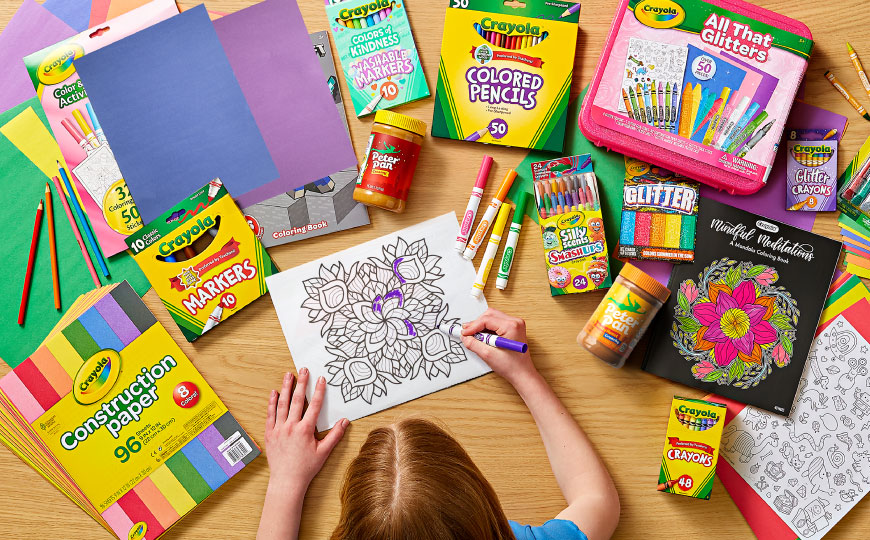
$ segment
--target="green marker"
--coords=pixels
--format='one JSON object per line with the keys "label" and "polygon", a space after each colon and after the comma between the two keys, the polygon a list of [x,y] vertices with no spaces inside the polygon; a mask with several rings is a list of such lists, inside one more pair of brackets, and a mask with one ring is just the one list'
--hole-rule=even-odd
{"label": "green marker", "polygon": [[768,115],[767,111],[763,111],[741,131],[739,135],[735,137],[727,148],[726,153],[732,154],[752,135],[762,122],[767,119]]}
{"label": "green marker", "polygon": [[528,193],[523,190],[518,196],[506,244],[501,262],[499,266],[496,283],[496,289],[503,290],[506,288],[519,236],[521,229],[528,197]]}

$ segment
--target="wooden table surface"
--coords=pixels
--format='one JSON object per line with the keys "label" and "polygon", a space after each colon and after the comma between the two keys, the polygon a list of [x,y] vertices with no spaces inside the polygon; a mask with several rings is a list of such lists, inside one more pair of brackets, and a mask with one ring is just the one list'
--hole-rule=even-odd
{"label": "wooden table surface", "polygon": [[[537,233],[527,221],[507,292],[496,291],[492,282],[487,290],[489,305],[526,319],[534,362],[593,441],[614,478],[621,497],[622,516],[614,538],[752,538],[752,532],[717,478],[710,502],[656,493],[668,407],[674,394],[699,398],[703,393],[642,372],[637,354],[620,370],[612,369],[577,346],[575,336],[604,294],[597,292],[550,298]],[[494,485],[509,518],[537,525],[555,515],[565,505],[531,416],[510,386],[492,374],[354,422],[312,485],[305,502],[302,539],[327,539],[339,516],[338,492],[343,472],[371,429],[408,416],[438,419],[455,435]],[[270,298],[261,298],[195,345],[187,344],[152,290],[144,299],[254,439],[261,444],[267,397],[293,365]],[[286,269],[450,211],[463,212],[483,152],[496,159],[491,178],[498,178],[522,160],[526,151],[426,137],[406,212],[400,216],[375,208],[370,211],[372,225],[269,249],[279,268]],[[870,133],[870,128],[824,79],[823,72],[831,68],[865,105],[867,101],[846,53],[846,39],[870,62],[870,37],[860,26],[870,19],[870,4],[864,0],[809,2],[762,0],[762,6],[807,23],[817,41],[807,74],[806,102],[846,115],[851,123],[840,146],[840,172]],[[108,538],[107,533],[43,479],[4,449],[0,454],[0,538]],[[251,464],[175,526],[167,538],[247,538],[254,537],[269,475],[265,456]],[[591,79],[617,4],[616,0],[583,1],[572,91],[574,97]],[[408,10],[430,89],[434,92],[446,2],[413,1]],[[864,502],[845,517],[827,537],[833,539],[870,538],[870,504]],[[357,120],[346,100],[346,110],[357,155],[362,158],[372,119]],[[303,0],[301,7],[309,32],[328,29],[321,1]],[[431,123],[434,98],[399,107],[398,111]],[[838,230],[834,214],[820,214],[813,230],[837,238]],[[207,8],[231,13],[254,2],[208,0]],[[21,0],[0,0],[0,27],[5,26]],[[485,200],[495,191],[497,182],[490,181]]]}

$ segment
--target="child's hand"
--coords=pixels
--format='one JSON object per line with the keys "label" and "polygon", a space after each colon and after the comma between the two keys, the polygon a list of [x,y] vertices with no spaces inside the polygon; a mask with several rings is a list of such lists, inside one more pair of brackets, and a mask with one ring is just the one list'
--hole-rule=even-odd
{"label": "child's hand", "polygon": [[498,374],[515,386],[517,382],[530,375],[534,374],[536,370],[528,352],[521,353],[489,346],[475,339],[473,335],[479,332],[487,331],[494,332],[500,336],[514,340],[523,342],[527,341],[525,321],[519,318],[511,317],[497,310],[490,308],[474,321],[464,324],[462,331],[462,341],[465,347],[478,355]]}
{"label": "child's hand", "polygon": [[315,424],[324,400],[326,381],[322,376],[318,379],[311,402],[303,414],[305,395],[309,374],[308,368],[302,368],[293,391],[293,375],[289,373],[285,374],[280,394],[272,390],[270,397],[266,421],[265,438],[266,453],[270,468],[270,487],[293,490],[294,494],[304,493],[313,478],[320,470],[333,449],[341,439],[349,423],[347,419],[340,420],[322,440],[315,439]]}

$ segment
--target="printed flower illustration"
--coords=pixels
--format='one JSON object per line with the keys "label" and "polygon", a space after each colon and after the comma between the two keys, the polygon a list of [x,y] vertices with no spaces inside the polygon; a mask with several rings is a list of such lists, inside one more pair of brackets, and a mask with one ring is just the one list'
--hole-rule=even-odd
{"label": "printed flower illustration", "polygon": [[692,279],[683,281],[678,292],[671,335],[678,350],[687,360],[694,362],[692,373],[696,379],[739,388],[750,388],[765,379],[772,371],[772,365],[782,368],[788,365],[791,357],[800,313],[795,300],[784,287],[774,286],[779,276],[773,267],[723,259],[714,262],[700,274],[697,284]]}
{"label": "printed flower illustration", "polygon": [[308,297],[302,302],[311,323],[322,323],[321,332],[328,344],[327,349],[336,359],[327,364],[330,385],[340,387],[345,402],[360,398],[367,402],[387,394],[387,383],[398,384],[403,380],[416,378],[421,371],[429,378],[450,374],[450,365],[466,360],[466,352],[459,343],[451,340],[438,329],[439,324],[456,322],[456,318],[447,320],[448,307],[442,300],[443,290],[433,283],[443,277],[439,266],[440,256],[429,255],[425,241],[419,240],[410,244],[400,238],[382,249],[382,258],[372,257],[367,261],[354,263],[347,271],[342,263],[320,268],[317,276],[303,282]]}

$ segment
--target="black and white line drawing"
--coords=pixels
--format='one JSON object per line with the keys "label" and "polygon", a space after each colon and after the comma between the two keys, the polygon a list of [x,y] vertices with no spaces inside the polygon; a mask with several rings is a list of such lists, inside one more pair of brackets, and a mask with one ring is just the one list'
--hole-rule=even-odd
{"label": "black and white line drawing", "polygon": [[789,515],[795,509],[798,504],[798,499],[792,492],[787,489],[775,498],[773,504],[781,514]]}
{"label": "black and white line drawing", "polygon": [[858,493],[853,489],[847,490],[840,490],[839,493],[840,499],[844,502],[852,502],[858,497]]}
{"label": "black and white line drawing", "polygon": [[829,345],[832,352],[841,358],[843,358],[854,350],[857,345],[858,340],[855,332],[847,330],[843,331],[838,330],[837,325],[831,325],[829,328]]}
{"label": "black and white line drawing", "polygon": [[746,412],[746,416],[743,421],[745,425],[751,426],[753,429],[758,430],[763,429],[767,427],[770,416],[768,413],[758,410],[753,409]]}
{"label": "black and white line drawing", "polygon": [[777,481],[781,480],[785,475],[782,462],[768,462],[765,468],[765,472],[772,480]]}
{"label": "black and white line drawing", "polygon": [[827,452],[828,459],[832,466],[836,468],[840,467],[845,463],[846,459],[845,455],[836,445],[829,448]]}
{"label": "black and white line drawing", "polygon": [[796,471],[800,471],[804,467],[804,462],[800,458],[798,454],[790,444],[788,441],[784,441],[782,447],[780,451],[788,464]]}
{"label": "black and white line drawing", "polygon": [[868,372],[867,367],[867,362],[866,358],[850,358],[848,362],[849,368],[847,372],[841,375],[835,388],[837,390],[842,394],[845,395],[847,390],[848,390],[855,386],[856,378],[860,376],[866,376]]}
{"label": "black and white line drawing", "polygon": [[822,388],[823,389],[827,389],[829,380],[828,377],[822,374],[819,366],[816,360],[815,351],[813,351],[813,354],[808,358],[808,362],[810,362],[812,372],[814,377],[813,384]]}
{"label": "black and white line drawing", "polygon": [[843,432],[836,434],[836,438],[841,442],[846,445],[846,451],[850,453],[853,442],[848,433]]}
{"label": "black and white line drawing", "polygon": [[810,537],[823,530],[829,528],[829,521],[832,516],[827,512],[826,508],[829,503],[824,499],[816,498],[803,508],[798,510],[792,522],[795,529],[804,537]]}
{"label": "black and white line drawing", "polygon": [[728,442],[723,444],[723,448],[725,448],[729,454],[739,453],[739,460],[744,463],[748,463],[750,459],[771,445],[775,447],[779,445],[779,438],[777,434],[769,435],[757,443],[753,437],[748,432],[738,429],[732,425],[723,434],[723,442],[727,437]]}
{"label": "black and white line drawing", "polygon": [[845,410],[846,406],[846,403],[842,397],[838,395],[833,395],[832,399],[835,409],[839,412]]}
{"label": "black and white line drawing", "polygon": [[820,491],[828,495],[832,495],[834,490],[830,487],[830,473],[828,473],[822,457],[818,456],[811,461],[807,467],[800,475],[807,478],[810,483],[811,487],[810,493],[814,494]]}
{"label": "black and white line drawing", "polygon": [[849,410],[861,421],[866,415],[870,414],[870,393],[862,391],[861,389],[856,387],[854,390],[854,400],[853,407]]}

